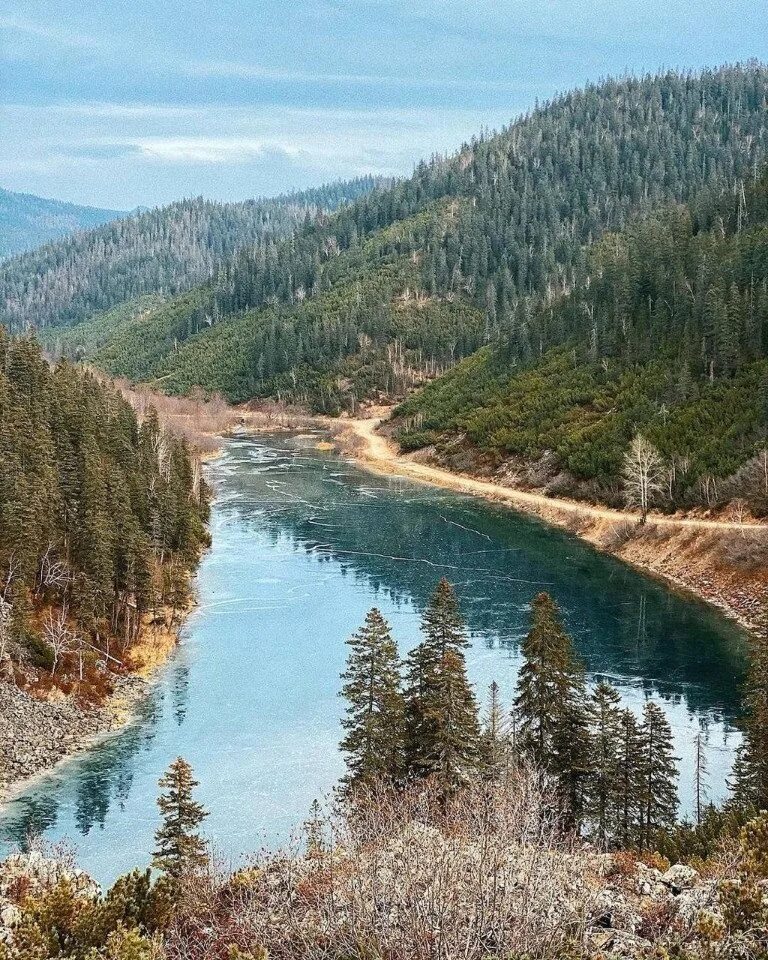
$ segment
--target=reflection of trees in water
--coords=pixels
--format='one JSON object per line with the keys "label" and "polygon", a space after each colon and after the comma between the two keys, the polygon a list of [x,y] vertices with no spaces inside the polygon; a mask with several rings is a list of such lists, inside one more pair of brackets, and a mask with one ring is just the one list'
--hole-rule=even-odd
{"label": "reflection of trees in water", "polygon": [[174,666],[170,680],[170,687],[172,702],[173,714],[177,725],[181,726],[186,718],[189,698],[189,668],[188,664],[182,662]]}
{"label": "reflection of trees in water", "polygon": [[[695,712],[722,711],[733,717],[744,667],[744,650],[737,631],[698,603],[684,600],[625,565],[540,522],[454,495],[367,475],[332,458],[295,458],[288,443],[282,452],[270,451],[271,472],[254,474],[245,455],[243,467],[224,479],[223,486],[241,495],[226,507],[259,536],[278,548],[287,543],[325,563],[338,562],[343,572],[397,603],[423,607],[439,576],[446,575],[456,586],[470,631],[515,654],[527,629],[530,599],[541,589],[549,590],[564,609],[566,622],[590,671],[635,681],[650,692],[670,699],[684,695]],[[327,483],[331,473],[344,473]]]}
{"label": "reflection of trees in water", "polygon": [[67,798],[64,791],[74,790],[74,823],[79,833],[87,835],[95,825],[104,825],[111,803],[117,800],[122,806],[128,795],[133,779],[133,763],[136,757],[155,737],[155,727],[162,711],[163,692],[156,687],[138,708],[136,722],[79,759],[62,782],[55,779],[42,782],[39,788],[13,802],[10,807],[10,814],[3,826],[2,839],[27,850],[30,839],[43,833],[56,824],[59,807]]}

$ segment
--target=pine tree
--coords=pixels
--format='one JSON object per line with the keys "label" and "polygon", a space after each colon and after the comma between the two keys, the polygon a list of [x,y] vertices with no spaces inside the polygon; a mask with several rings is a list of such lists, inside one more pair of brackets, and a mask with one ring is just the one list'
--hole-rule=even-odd
{"label": "pine tree", "polygon": [[187,761],[180,757],[173,762],[160,780],[159,785],[165,792],[160,795],[157,802],[163,818],[162,824],[155,834],[157,848],[153,854],[153,865],[175,881],[202,868],[207,862],[207,858],[204,841],[195,830],[208,815],[202,806],[193,799],[193,790],[198,785],[193,776],[192,768]]}
{"label": "pine tree", "polygon": [[615,835],[618,829],[621,793],[620,762],[623,730],[619,693],[608,682],[600,681],[592,694],[590,706],[590,715],[592,723],[592,750],[587,803],[587,816],[599,841],[604,843]]}
{"label": "pine tree", "polygon": [[398,779],[403,773],[404,703],[401,690],[400,665],[396,645],[386,621],[375,607],[368,613],[362,628],[347,641],[350,648],[346,671],[341,675],[345,682],[341,695],[347,700],[346,715],[341,724],[347,732],[341,744],[341,750],[347,754],[346,761],[349,771],[347,782],[352,785],[371,781],[378,778]]}
{"label": "pine tree", "polygon": [[477,769],[479,756],[479,727],[475,699],[467,679],[463,650],[469,644],[453,587],[443,577],[432,596],[422,619],[422,640],[408,656],[407,666],[406,709],[406,766],[410,776],[428,776],[439,773],[447,787],[451,787]]}
{"label": "pine tree", "polygon": [[480,748],[483,772],[485,776],[494,779],[498,778],[507,766],[511,758],[512,750],[508,720],[501,704],[498,684],[494,680],[489,687],[488,702],[481,735]]}
{"label": "pine tree", "polygon": [[532,601],[533,623],[522,647],[524,662],[519,674],[515,706],[519,720],[520,742],[522,750],[536,763],[556,776],[559,783],[566,816],[575,826],[581,818],[590,751],[588,720],[586,711],[583,669],[574,653],[571,639],[564,629],[557,605],[547,593],[541,593]]}
{"label": "pine tree", "polygon": [[646,846],[651,842],[655,832],[674,825],[678,807],[676,758],[672,753],[672,731],[663,710],[654,701],[648,701],[645,706],[643,722],[640,733],[641,745],[640,761],[641,843]]}
{"label": "pine tree", "polygon": [[768,629],[764,629],[759,635],[753,637],[750,642],[750,659],[744,699],[745,713],[744,737],[734,769],[734,800],[737,805],[757,809],[768,809]]}
{"label": "pine tree", "polygon": [[630,847],[639,839],[641,819],[641,772],[640,763],[642,743],[639,725],[634,714],[627,708],[620,712],[620,737],[617,754],[616,800],[617,804],[616,839],[622,848]]}
{"label": "pine tree", "polygon": [[421,745],[422,768],[427,775],[437,775],[445,791],[453,791],[467,781],[479,766],[479,743],[480,735],[475,698],[467,679],[464,658],[462,654],[454,650],[447,650],[440,665],[433,674],[425,699],[424,709],[429,739]]}

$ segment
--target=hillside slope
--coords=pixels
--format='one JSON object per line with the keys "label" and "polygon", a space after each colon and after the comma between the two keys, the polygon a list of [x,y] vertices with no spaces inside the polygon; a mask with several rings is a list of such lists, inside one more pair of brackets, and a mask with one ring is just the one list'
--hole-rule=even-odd
{"label": "hillside slope", "polygon": [[67,327],[131,300],[150,294],[172,296],[210,278],[222,261],[232,258],[243,246],[259,248],[286,236],[323,210],[332,210],[370,190],[377,181],[367,177],[276,198],[235,203],[217,203],[200,198],[189,199],[140,213],[52,243],[0,264],[0,322],[14,332]]}
{"label": "hillside slope", "polygon": [[757,456],[764,455],[768,433],[768,170],[760,181],[726,195],[706,213],[699,207],[673,206],[638,219],[627,231],[607,235],[592,248],[584,277],[569,294],[539,307],[506,331],[496,344],[486,347],[400,406],[396,418],[400,443],[409,450],[428,446],[444,464],[516,477],[523,484],[615,503],[620,502],[625,451],[639,430],[660,452],[655,502],[671,509],[702,503],[712,506],[737,498],[745,499],[756,513],[768,512],[768,486]]}
{"label": "hillside slope", "polygon": [[39,197],[31,194],[13,192],[0,188],[0,259],[6,258],[75,232],[95,227],[109,221],[126,216],[123,212],[73,204]]}
{"label": "hillside slope", "polygon": [[[384,394],[394,396],[453,365],[455,361],[515,330],[527,330],[532,313],[585,281],[588,249],[604,231],[622,230],[634,217],[671,201],[688,202],[705,217],[723,191],[740,189],[767,155],[768,70],[756,63],[692,75],[671,74],[606,82],[564,95],[517,120],[498,135],[466,145],[455,156],[420,165],[411,178],[374,190],[330,216],[317,217],[287,238],[278,238],[224,259],[209,282],[143,315],[140,329],[132,319],[112,327],[110,337],[83,352],[114,373],[155,381],[174,392],[195,386],[220,391],[232,400],[276,396],[328,412],[354,407],[363,398]],[[446,317],[462,317],[453,335]],[[525,350],[541,351],[533,341]]]}

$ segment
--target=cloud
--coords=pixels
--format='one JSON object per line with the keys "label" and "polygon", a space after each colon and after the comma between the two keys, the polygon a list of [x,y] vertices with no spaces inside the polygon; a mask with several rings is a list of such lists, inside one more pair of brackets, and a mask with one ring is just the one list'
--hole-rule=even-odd
{"label": "cloud", "polygon": [[20,17],[0,15],[0,30],[4,30],[37,40],[42,40],[49,44],[74,49],[102,49],[105,45],[103,39],[75,31],[68,30]]}
{"label": "cloud", "polygon": [[269,155],[289,158],[298,156],[301,150],[289,144],[276,144],[250,138],[232,137],[154,137],[132,141],[131,144],[140,155],[148,159],[172,163],[217,164],[245,163]]}

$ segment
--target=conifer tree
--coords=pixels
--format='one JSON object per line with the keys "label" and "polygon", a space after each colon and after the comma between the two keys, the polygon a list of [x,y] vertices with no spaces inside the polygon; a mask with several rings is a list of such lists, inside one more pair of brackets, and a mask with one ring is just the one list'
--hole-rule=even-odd
{"label": "conifer tree", "polygon": [[512,748],[510,737],[509,724],[501,703],[498,684],[494,680],[489,686],[488,702],[481,736],[480,747],[482,766],[484,775],[491,779],[499,778],[511,758]]}
{"label": "conifer tree", "polygon": [[555,775],[559,781],[566,814],[573,824],[579,823],[582,811],[590,748],[583,670],[574,653],[570,636],[565,632],[557,605],[547,593],[541,593],[534,599],[532,607],[532,626],[522,646],[524,662],[520,670],[515,705],[518,716],[521,748],[532,760]]}
{"label": "conifer tree", "polygon": [[622,712],[620,708],[620,694],[606,681],[599,681],[592,695],[590,706],[590,715],[592,723],[592,750],[588,792],[587,815],[597,839],[603,843],[612,838],[618,830],[621,793],[621,780]]}
{"label": "conifer tree", "polygon": [[645,707],[642,727],[640,732],[641,746],[640,760],[641,842],[647,846],[658,830],[672,826],[675,822],[678,806],[676,757],[672,755],[672,731],[663,710],[654,701],[648,701]]}
{"label": "conifer tree", "polygon": [[341,744],[349,771],[347,782],[351,785],[368,782],[380,777],[395,780],[403,774],[404,704],[401,690],[400,665],[396,645],[387,622],[376,607],[367,614],[364,625],[347,642],[350,648],[346,671],[341,675],[345,682],[341,695],[347,700],[346,715],[341,724],[347,732]]}
{"label": "conifer tree", "polygon": [[617,755],[617,776],[616,787],[617,817],[615,837],[621,847],[625,848],[630,846],[638,840],[641,820],[641,773],[640,762],[642,743],[639,725],[635,716],[631,710],[627,708],[621,711],[620,720],[620,737]]}
{"label": "conifer tree", "polygon": [[193,790],[198,784],[194,778],[192,768],[187,761],[180,757],[173,762],[160,780],[159,785],[165,792],[160,794],[157,801],[162,817],[162,824],[155,833],[157,847],[152,858],[153,865],[175,881],[202,868],[207,862],[205,844],[196,829],[208,815],[202,806],[193,799]]}
{"label": "conifer tree", "polygon": [[750,658],[744,700],[745,714],[744,737],[734,769],[734,800],[738,806],[759,809],[768,809],[768,629],[764,629],[759,635],[753,637],[750,642]]}
{"label": "conifer tree", "polygon": [[463,651],[469,644],[453,587],[443,577],[432,596],[422,619],[422,640],[409,655],[407,663],[406,714],[406,766],[410,776],[428,776],[439,773],[447,787],[453,787],[477,768],[479,757],[479,728],[475,698],[467,679]]}

